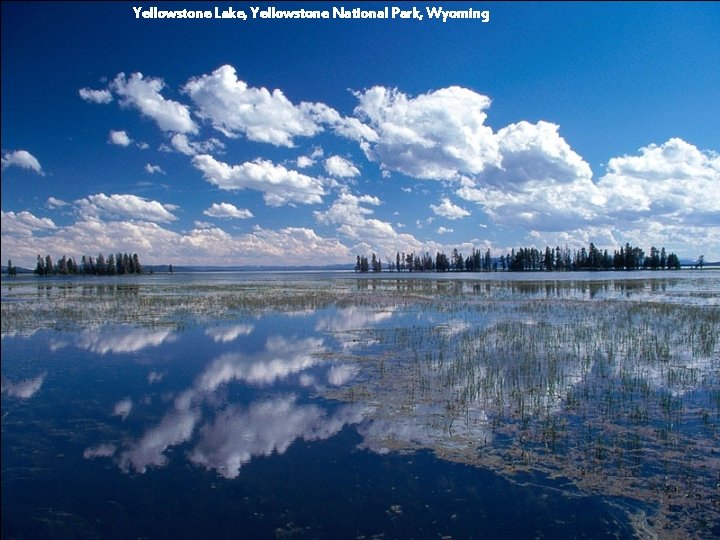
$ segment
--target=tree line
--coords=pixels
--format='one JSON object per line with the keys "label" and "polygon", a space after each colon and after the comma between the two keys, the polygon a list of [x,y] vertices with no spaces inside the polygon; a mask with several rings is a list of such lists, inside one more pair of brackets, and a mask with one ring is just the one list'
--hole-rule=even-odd
{"label": "tree line", "polygon": [[[73,257],[67,258],[64,254],[55,264],[49,254],[44,257],[37,255],[37,262],[34,274],[41,276],[58,275],[89,275],[106,276],[130,274],[144,274],[138,255],[124,253],[110,254],[106,257],[101,253],[95,258],[83,255],[79,265]],[[8,261],[8,268],[11,268],[11,261]]]}
{"label": "tree line", "polygon": [[597,248],[594,243],[590,243],[588,248],[574,249],[547,246],[543,251],[534,247],[514,249],[498,258],[493,257],[489,249],[483,253],[474,248],[469,256],[465,257],[455,248],[450,255],[438,251],[434,257],[428,252],[421,254],[397,252],[394,259],[387,257],[384,265],[376,254],[372,254],[370,261],[363,255],[357,255],[355,272],[380,272],[384,270],[403,272],[431,272],[466,271],[470,272],[491,271],[557,271],[665,269],[680,269],[681,265],[678,256],[674,253],[668,253],[664,247],[660,248],[652,247],[647,255],[642,249],[627,243],[611,253]]}

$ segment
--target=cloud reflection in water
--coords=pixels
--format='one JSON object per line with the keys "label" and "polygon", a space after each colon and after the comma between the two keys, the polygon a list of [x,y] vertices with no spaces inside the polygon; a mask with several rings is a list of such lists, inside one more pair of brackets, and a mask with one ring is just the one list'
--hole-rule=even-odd
{"label": "cloud reflection in water", "polygon": [[[344,425],[359,423],[369,411],[367,406],[360,404],[345,405],[330,413],[317,404],[298,404],[296,395],[285,395],[255,402],[243,407],[236,404],[226,405],[223,389],[228,383],[239,382],[254,385],[269,385],[294,374],[302,373],[323,361],[320,355],[327,352],[322,339],[273,336],[267,339],[263,350],[255,354],[226,353],[213,360],[197,378],[192,386],[176,395],[172,405],[157,425],[149,429],[117,455],[118,466],[124,471],[146,472],[149,467],[164,467],[168,460],[166,452],[171,447],[191,442],[199,431],[199,440],[189,452],[189,461],[215,471],[227,478],[238,477],[240,468],[254,457],[281,454],[297,439],[312,440],[327,439],[340,431]],[[328,381],[334,385],[342,385],[355,375],[357,368],[347,365],[335,365],[328,370]],[[117,453],[113,444],[102,444],[85,450],[85,458],[110,457]],[[126,419],[134,405],[128,397],[115,404],[114,413]],[[210,415],[203,424],[203,415]]]}
{"label": "cloud reflection in water", "polygon": [[307,441],[327,439],[340,431],[344,425],[360,422],[367,410],[364,406],[357,404],[342,406],[333,414],[328,415],[326,411],[317,405],[299,405],[294,394],[254,403],[246,408],[230,406],[217,415],[214,422],[201,428],[202,438],[190,455],[190,461],[207,468],[215,470],[225,478],[236,478],[242,466],[256,456],[269,456],[274,453],[283,454],[296,439],[303,439]]}
{"label": "cloud reflection in water", "polygon": [[175,339],[174,332],[167,329],[159,330],[131,327],[114,327],[110,329],[102,328],[83,331],[77,342],[77,347],[102,355],[109,353],[133,353],[149,347],[156,347]]}
{"label": "cloud reflection in water", "polygon": [[1,380],[1,390],[2,394],[6,394],[13,397],[17,397],[23,399],[28,399],[34,396],[39,391],[43,384],[46,377],[46,373],[43,373],[31,379],[25,379],[18,382],[13,382],[3,376]]}
{"label": "cloud reflection in water", "polygon": [[242,336],[246,336],[250,334],[254,331],[254,326],[249,324],[239,324],[228,327],[216,327],[207,329],[205,333],[212,338],[216,342],[220,342],[225,343],[233,341]]}

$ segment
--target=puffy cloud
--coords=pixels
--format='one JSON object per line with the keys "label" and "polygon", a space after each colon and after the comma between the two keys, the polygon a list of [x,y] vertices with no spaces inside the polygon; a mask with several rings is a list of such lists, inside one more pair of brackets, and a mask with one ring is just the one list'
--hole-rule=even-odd
{"label": "puffy cloud", "polygon": [[[311,229],[295,227],[289,227],[276,230],[271,230],[255,227],[252,232],[234,237],[217,228],[205,229],[195,229],[180,239],[180,252],[187,252],[196,260],[195,264],[203,264],[203,257],[212,257],[219,264],[233,265],[242,264],[277,264],[279,260],[288,265],[301,265],[317,259],[318,253],[322,253],[326,262],[347,262],[350,255],[348,248],[335,239],[327,239],[318,235]],[[240,254],[246,254],[243,258]]]}
{"label": "puffy cloud", "polygon": [[339,156],[335,155],[328,158],[325,162],[325,168],[328,173],[329,174],[336,177],[351,177],[358,176],[360,173],[359,169],[351,162]]}
{"label": "puffy cloud", "polygon": [[[138,253],[143,263],[152,263],[152,258],[157,257],[154,262],[161,263],[169,261],[178,265],[182,260],[177,251],[181,235],[162,228],[154,223],[143,221],[117,221],[103,222],[96,216],[86,216],[87,218],[59,228],[48,218],[36,218],[30,214],[26,216],[7,215],[3,212],[2,235],[2,251],[12,253],[12,259],[18,266],[22,265],[34,269],[37,253],[64,254],[78,257],[82,255],[102,253],[114,253],[119,250]],[[30,224],[23,222],[22,217],[29,218]],[[92,247],[92,253],[88,253],[88,246]],[[198,259],[194,264],[201,264]]]}
{"label": "puffy cloud", "polygon": [[461,173],[479,173],[489,165],[498,165],[500,161],[497,141],[493,134],[492,129],[484,125],[487,116],[484,111],[490,106],[490,99],[465,88],[453,86],[411,98],[399,91],[377,86],[360,93],[356,93],[359,103],[355,110],[356,114],[367,120],[378,137],[366,147],[368,158],[380,162],[386,169],[398,171],[417,178],[432,179],[450,179]]}
{"label": "puffy cloud", "polygon": [[60,199],[50,196],[48,199],[46,204],[48,208],[54,209],[63,207],[68,206],[69,203]]}
{"label": "puffy cloud", "polygon": [[323,149],[320,147],[315,147],[309,155],[299,156],[296,163],[298,168],[307,168],[315,164],[316,160],[317,160],[323,157],[324,153]]}
{"label": "puffy cloud", "polygon": [[223,150],[226,146],[221,141],[215,138],[211,138],[205,141],[190,141],[186,134],[178,133],[171,138],[171,143],[174,149],[186,155],[193,156],[199,153],[205,153],[217,150]]}
{"label": "puffy cloud", "polygon": [[594,223],[601,219],[605,209],[602,204],[602,195],[590,179],[580,179],[573,183],[565,185],[539,182],[531,182],[513,191],[476,184],[466,180],[456,193],[463,199],[477,203],[492,220],[507,226],[516,226],[546,230],[559,230],[577,226],[579,222]]}
{"label": "puffy cloud", "polygon": [[111,92],[106,89],[96,90],[88,88],[80,88],[79,93],[80,97],[84,100],[92,103],[103,104],[107,104],[113,101],[113,97]]}
{"label": "puffy cloud", "polygon": [[436,230],[437,233],[441,235],[450,233],[454,232],[454,229],[452,228],[448,228],[441,226]]}
{"label": "puffy cloud", "polygon": [[311,158],[307,156],[299,156],[297,159],[296,164],[297,168],[307,168],[313,165],[315,161]]}
{"label": "puffy cloud", "polygon": [[125,106],[131,106],[139,110],[141,114],[155,121],[162,131],[185,133],[197,133],[198,128],[192,119],[188,107],[178,102],[164,98],[160,93],[166,84],[159,78],[146,78],[140,73],[133,73],[128,79],[124,73],[119,73],[110,85],[111,89],[122,98],[121,104]]}
{"label": "puffy cloud", "polygon": [[609,160],[608,167],[609,174],[618,174],[648,180],[688,179],[699,178],[717,180],[720,173],[720,155],[716,152],[709,151],[705,152],[679,138],[672,138],[660,145],[652,144],[639,149],[640,155],[616,157]]}
{"label": "puffy cloud", "polygon": [[373,141],[378,138],[374,130],[356,118],[342,117],[336,110],[322,103],[302,102],[294,105],[279,88],[272,91],[265,88],[254,88],[238,78],[235,68],[229,65],[223,65],[211,73],[189,79],[183,88],[197,107],[197,114],[226,136],[235,137],[242,135],[253,141],[268,143],[278,146],[293,147],[295,137],[310,137],[322,132],[325,124],[330,126],[338,135],[358,141]]}
{"label": "puffy cloud", "polygon": [[[35,230],[22,223],[15,214],[8,216],[3,212],[2,252],[11,254],[15,265],[34,269],[37,253],[66,253],[69,257],[87,254],[88,246],[92,246],[93,252],[114,253],[119,250],[138,253],[143,264],[205,265],[212,264],[232,266],[239,265],[273,264],[302,265],[318,260],[318,254],[322,254],[323,264],[346,263],[351,259],[351,251],[336,238],[325,238],[307,227],[286,227],[275,230],[256,227],[249,233],[233,235],[211,225],[185,232],[175,232],[153,222],[130,220],[105,222],[95,216],[52,230]],[[14,226],[12,235],[6,231],[6,223]],[[48,225],[49,220],[39,222]]]}
{"label": "puffy cloud", "polygon": [[314,213],[320,223],[339,225],[344,234],[354,239],[358,239],[367,236],[367,232],[371,229],[382,236],[390,235],[394,232],[391,225],[374,219],[369,219],[365,216],[373,214],[371,209],[361,206],[363,204],[368,204],[376,206],[382,203],[377,197],[368,195],[358,196],[352,194],[347,191],[343,191],[327,211]]}
{"label": "puffy cloud", "polygon": [[679,138],[673,138],[659,145],[653,144],[639,149],[637,155],[616,157],[609,160],[606,174],[598,181],[598,188],[606,199],[604,219],[602,224],[612,228],[619,239],[644,246],[648,244],[666,247],[672,251],[702,253],[713,258],[720,257],[719,251],[705,251],[710,247],[718,245],[717,239],[720,235],[720,154],[710,151],[703,151]]}
{"label": "puffy cloud", "polygon": [[534,124],[523,121],[503,127],[497,134],[501,163],[489,169],[480,176],[482,182],[500,187],[521,186],[529,182],[541,182],[565,184],[571,183],[579,179],[591,179],[592,172],[588,164],[576,153],[558,133],[559,125],[543,121]]}
{"label": "puffy cloud", "polygon": [[18,151],[8,152],[0,158],[0,162],[2,169],[11,166],[15,166],[26,169],[30,169],[38,174],[45,176],[38,159],[29,152],[25,150],[16,150]]}
{"label": "puffy cloud", "polygon": [[470,212],[452,203],[446,196],[441,199],[441,204],[437,205],[430,205],[430,207],[436,215],[452,220],[459,219],[471,215]]}
{"label": "puffy cloud", "polygon": [[250,140],[269,143],[278,146],[293,146],[293,136],[313,136],[323,129],[313,117],[314,105],[305,103],[296,106],[278,89],[271,92],[265,88],[253,88],[237,78],[235,67],[224,65],[209,74],[190,79],[183,88],[198,108],[198,115],[211,123],[213,127],[229,137],[236,137],[242,133]]}
{"label": "puffy cloud", "polygon": [[147,163],[144,168],[147,173],[152,174],[158,173],[161,174],[166,174],[164,170],[158,165],[153,165],[149,163]]}
{"label": "puffy cloud", "polygon": [[338,232],[351,239],[361,243],[358,247],[361,252],[370,249],[381,254],[391,254],[397,251],[417,251],[442,249],[437,243],[431,242],[424,244],[411,235],[396,232],[391,224],[368,216],[373,214],[373,210],[364,206],[369,204],[375,206],[381,204],[380,200],[376,197],[368,195],[357,196],[343,190],[327,211],[314,213],[316,218],[320,223],[331,225],[337,225]]}
{"label": "puffy cloud", "polygon": [[158,222],[169,222],[178,219],[169,211],[175,208],[171,205],[163,204],[157,201],[150,201],[144,198],[129,194],[114,194],[109,196],[100,193],[74,202],[83,216],[98,217],[102,215],[120,219],[125,218]]}
{"label": "puffy cloud", "polygon": [[224,203],[213,203],[211,207],[202,212],[207,216],[220,218],[232,218],[245,219],[253,217],[253,215],[248,209],[239,209],[232,204],[222,202]]}
{"label": "puffy cloud", "polygon": [[207,181],[225,190],[251,189],[263,192],[265,202],[270,206],[280,206],[291,203],[310,204],[320,203],[325,192],[323,185],[320,180],[274,164],[270,161],[261,159],[239,165],[231,165],[218,161],[210,155],[203,154],[193,157],[193,165],[202,172]]}
{"label": "puffy cloud", "polygon": [[696,147],[678,138],[673,138],[660,145],[652,144],[639,150],[639,155],[616,157],[609,160],[606,173],[597,184],[607,199],[608,208],[614,218],[626,221],[636,221],[639,217],[662,218],[676,224],[685,223],[694,225],[703,224],[720,225],[720,155],[714,152],[702,152]]}
{"label": "puffy cloud", "polygon": [[126,147],[130,145],[132,141],[127,133],[123,130],[119,131],[111,130],[108,137],[108,143]]}
{"label": "puffy cloud", "polygon": [[678,138],[640,148],[637,154],[610,158],[605,174],[596,182],[592,180],[589,166],[557,135],[557,126],[541,122],[536,125],[520,122],[497,132],[501,139],[502,168],[490,168],[472,179],[464,177],[457,192],[460,197],[475,202],[497,223],[528,229],[535,241],[579,247],[591,241],[600,247],[614,248],[626,242],[642,246],[657,245],[679,253],[705,252],[720,233],[720,157],[716,152],[704,151]]}
{"label": "puffy cloud", "polygon": [[1,219],[3,235],[9,234],[12,235],[30,235],[35,231],[44,231],[53,230],[57,228],[54,222],[48,218],[39,218],[27,211],[22,211],[18,213],[2,211],[1,214]]}
{"label": "puffy cloud", "polygon": [[476,202],[494,221],[509,225],[550,230],[558,230],[584,222],[593,222],[602,215],[606,198],[592,180],[592,172],[589,166],[567,143],[559,134],[557,125],[543,121],[533,124],[523,121],[505,127],[497,132],[498,148],[501,161],[471,178],[462,176],[457,195],[466,200]]}

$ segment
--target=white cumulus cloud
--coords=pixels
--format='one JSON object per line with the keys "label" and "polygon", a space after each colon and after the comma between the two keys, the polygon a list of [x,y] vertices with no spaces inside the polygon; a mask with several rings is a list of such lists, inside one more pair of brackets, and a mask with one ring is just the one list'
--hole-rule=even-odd
{"label": "white cumulus cloud", "polygon": [[452,220],[459,219],[471,215],[471,213],[463,208],[454,204],[446,197],[442,197],[440,205],[430,205],[430,207],[436,215]]}
{"label": "white cumulus cloud", "polygon": [[164,98],[160,93],[166,85],[160,78],[146,78],[140,73],[132,73],[128,79],[124,73],[119,73],[110,85],[112,90],[122,98],[121,104],[134,107],[143,115],[155,121],[161,130],[169,132],[188,133],[197,133],[198,127],[192,119],[189,108],[181,103]]}
{"label": "white cumulus cloud", "polygon": [[232,204],[223,202],[224,203],[213,203],[210,208],[206,209],[203,214],[211,217],[222,218],[230,218],[247,219],[253,217],[252,211],[245,209],[239,209]]}
{"label": "white cumulus cloud", "polygon": [[598,184],[608,201],[607,205],[614,218],[633,221],[639,217],[662,218],[668,222],[678,224],[696,224],[700,223],[720,225],[720,155],[714,152],[702,152],[696,147],[678,138],[673,138],[660,145],[652,144],[639,150],[639,155],[615,157],[609,160],[606,173],[600,180]]}
{"label": "white cumulus cloud", "polygon": [[110,130],[108,138],[108,143],[121,146],[126,147],[130,145],[132,141],[126,131],[122,130],[117,131],[115,130]]}
{"label": "white cumulus cloud", "polygon": [[367,248],[382,254],[391,254],[397,251],[417,251],[441,249],[437,243],[431,242],[424,244],[411,235],[397,232],[390,223],[371,217],[373,210],[365,205],[379,206],[381,202],[377,197],[369,195],[355,195],[344,189],[327,211],[315,212],[315,216],[318,222],[330,225],[336,225],[338,232],[352,240],[360,243],[358,247],[363,253]]}
{"label": "white cumulus cloud", "polygon": [[157,201],[151,201],[144,198],[129,194],[113,194],[109,196],[99,193],[74,202],[83,216],[93,217],[105,216],[120,219],[125,218],[155,222],[169,222],[178,219],[171,212],[174,206],[161,203]]}
{"label": "white cumulus cloud", "polygon": [[88,88],[80,88],[79,93],[80,97],[84,100],[92,103],[103,104],[107,104],[113,101],[113,97],[111,92],[106,89],[96,90]]}
{"label": "white cumulus cloud", "polygon": [[11,166],[15,166],[26,169],[30,169],[40,175],[44,175],[44,173],[38,159],[29,152],[25,150],[19,150],[5,153],[0,160],[2,169]]}
{"label": "white cumulus cloud", "polygon": [[39,218],[27,211],[23,211],[16,213],[11,211],[7,212],[1,211],[2,221],[2,229],[3,235],[9,234],[18,235],[30,235],[35,231],[44,231],[53,230],[57,228],[54,222],[49,218]]}
{"label": "white cumulus cloud", "polygon": [[498,142],[490,127],[483,125],[487,117],[485,111],[492,103],[488,97],[457,86],[448,87],[412,98],[397,90],[377,86],[360,93],[356,93],[359,103],[355,111],[357,115],[368,121],[378,139],[365,147],[368,158],[380,162],[383,167],[418,178],[429,179],[450,179],[461,173],[479,173],[489,165],[499,164]]}
{"label": "white cumulus cloud", "polygon": [[259,191],[263,193],[266,204],[270,206],[280,206],[291,203],[310,204],[320,203],[325,192],[323,185],[320,180],[286,168],[281,165],[275,165],[271,161],[260,159],[238,165],[232,165],[219,161],[207,154],[193,157],[193,165],[204,174],[207,181],[225,190],[233,190],[250,189]]}
{"label": "white cumulus cloud", "polygon": [[293,138],[299,136],[313,136],[323,129],[313,116],[314,105],[303,103],[296,107],[279,89],[271,91],[265,88],[253,88],[237,78],[235,67],[223,65],[211,73],[190,79],[183,88],[198,108],[198,115],[211,123],[213,127],[229,137],[236,137],[242,133],[250,140],[268,143],[278,146],[293,146]]}
{"label": "white cumulus cloud", "polygon": [[313,165],[314,164],[314,160],[307,156],[299,156],[296,161],[296,166],[301,169],[303,168],[307,168]]}
{"label": "white cumulus cloud", "polygon": [[193,156],[200,153],[206,153],[218,150],[223,150],[225,147],[224,143],[216,138],[210,138],[204,141],[191,141],[184,133],[178,133],[172,136],[171,141],[172,147],[179,152],[189,156]]}
{"label": "white cumulus cloud", "polygon": [[69,205],[66,201],[50,196],[47,201],[46,204],[48,208],[54,209],[64,207]]}
{"label": "white cumulus cloud", "polygon": [[328,158],[325,162],[325,170],[332,176],[344,178],[358,176],[360,173],[359,169],[351,162],[343,157],[335,155]]}
{"label": "white cumulus cloud", "polygon": [[153,165],[149,163],[147,163],[144,168],[147,173],[152,174],[166,174],[164,170],[158,165]]}

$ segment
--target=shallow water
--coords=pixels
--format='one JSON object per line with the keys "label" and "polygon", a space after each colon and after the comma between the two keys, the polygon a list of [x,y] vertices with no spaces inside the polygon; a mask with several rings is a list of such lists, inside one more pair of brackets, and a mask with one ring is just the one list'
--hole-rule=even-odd
{"label": "shallow water", "polygon": [[348,538],[381,536],[386,538],[629,537],[715,537],[720,529],[720,272],[656,272],[652,273],[419,275],[289,274],[185,274],[114,278],[2,280],[2,538]]}

